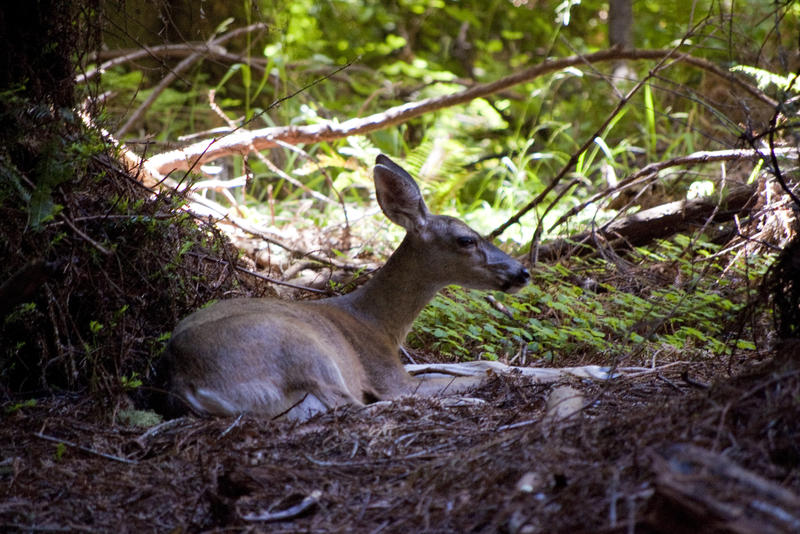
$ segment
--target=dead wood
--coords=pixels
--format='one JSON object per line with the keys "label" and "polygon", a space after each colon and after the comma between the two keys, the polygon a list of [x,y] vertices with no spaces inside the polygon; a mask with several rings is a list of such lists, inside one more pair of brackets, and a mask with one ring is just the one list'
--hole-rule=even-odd
{"label": "dead wood", "polygon": [[649,164],[619,182],[616,186],[599,192],[572,208],[558,219],[551,227],[551,231],[565,222],[571,217],[580,212],[588,206],[598,201],[609,197],[629,188],[641,185],[657,177],[659,172],[668,168],[680,166],[704,164],[722,161],[756,161],[765,159],[772,155],[782,158],[791,158],[795,159],[799,156],[797,149],[790,147],[783,147],[770,150],[739,149],[712,151],[702,151],[683,156]]}
{"label": "dead wood", "polygon": [[291,144],[314,143],[334,140],[354,135],[360,135],[402,123],[427,113],[471,101],[509,88],[513,86],[568,67],[618,60],[661,60],[668,59],[689,64],[710,72],[730,82],[760,101],[772,107],[778,105],[774,100],[732,73],[722,70],[711,62],[672,50],[632,50],[609,49],[591,54],[571,56],[557,59],[548,59],[534,66],[493,82],[477,85],[456,93],[405,104],[362,118],[356,118],[337,123],[333,122],[301,126],[270,127],[251,131],[243,129],[224,137],[200,141],[182,149],[163,153],[150,158],[149,162],[159,173],[168,174],[177,170],[185,170],[214,159],[233,154],[246,154],[250,149],[261,150],[278,146],[280,141]]}
{"label": "dead wood", "polygon": [[[360,270],[364,265],[342,262],[334,258],[328,258],[312,252],[301,250],[285,242],[268,230],[237,215],[234,209],[230,209],[193,191],[191,187],[183,179],[179,181],[158,172],[149,161],[142,159],[124,144],[119,142],[107,132],[100,130],[105,138],[111,143],[118,148],[122,165],[130,175],[137,178],[143,186],[153,191],[164,187],[172,189],[186,198],[188,204],[186,210],[199,219],[209,219],[221,224],[228,224],[264,241],[277,246],[287,251],[296,257],[306,258],[325,265],[330,265],[348,271]],[[82,118],[89,125],[94,126],[91,118],[83,113]]]}
{"label": "dead wood", "polygon": [[723,455],[693,445],[674,445],[663,455],[655,455],[653,467],[656,473],[655,490],[647,523],[649,531],[676,534],[692,532],[750,534],[774,534],[798,532],[800,528],[800,497],[791,491],[742,467]]}
{"label": "dead wood", "polygon": [[130,130],[130,129],[150,107],[162,92],[177,79],[179,78],[182,72],[186,70],[192,65],[203,58],[208,51],[218,48],[224,43],[235,37],[244,33],[267,28],[267,25],[263,23],[257,23],[245,27],[236,29],[220,36],[215,36],[208,40],[205,48],[199,49],[185,58],[166,75],[152,91],[146,100],[133,112],[122,126],[116,132],[116,137],[121,137]]}
{"label": "dead wood", "polygon": [[609,223],[599,228],[585,231],[566,238],[558,239],[539,247],[537,259],[544,261],[567,255],[592,253],[600,245],[625,248],[642,245],[655,239],[663,238],[696,226],[701,226],[707,222],[722,222],[730,220],[736,215],[746,213],[750,200],[756,192],[755,186],[745,185],[731,186],[726,198],[705,197],[700,199],[675,201],[648,209]]}
{"label": "dead wood", "polygon": [[[582,145],[570,155],[570,157],[560,170],[538,194],[508,219],[489,234],[490,238],[496,238],[512,225],[519,223],[522,217],[541,203],[561,182],[576,165],[580,158],[589,148],[593,144],[595,139],[605,131],[611,123],[625,108],[630,100],[644,87],[646,83],[660,71],[672,65],[666,61],[670,56],[665,56],[651,69],[645,78],[641,79],[625,94],[619,99],[614,109],[591,135],[587,137]],[[540,216],[542,218],[570,191],[580,182],[579,177],[574,177],[569,184],[562,188]],[[544,228],[540,223],[535,230],[532,243],[538,243]]]}

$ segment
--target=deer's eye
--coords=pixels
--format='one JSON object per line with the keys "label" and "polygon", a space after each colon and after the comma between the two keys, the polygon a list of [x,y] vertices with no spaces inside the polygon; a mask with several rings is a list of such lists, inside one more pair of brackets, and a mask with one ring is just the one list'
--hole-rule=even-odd
{"label": "deer's eye", "polygon": [[468,248],[476,245],[477,241],[475,237],[469,236],[461,236],[456,239],[458,244],[461,248]]}

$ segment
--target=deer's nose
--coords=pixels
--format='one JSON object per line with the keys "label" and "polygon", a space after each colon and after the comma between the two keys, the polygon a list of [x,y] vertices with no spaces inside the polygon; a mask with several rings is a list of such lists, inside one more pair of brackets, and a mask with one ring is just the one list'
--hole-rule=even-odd
{"label": "deer's nose", "polygon": [[522,286],[528,283],[531,277],[530,273],[527,269],[522,267],[515,277],[515,281],[518,285]]}

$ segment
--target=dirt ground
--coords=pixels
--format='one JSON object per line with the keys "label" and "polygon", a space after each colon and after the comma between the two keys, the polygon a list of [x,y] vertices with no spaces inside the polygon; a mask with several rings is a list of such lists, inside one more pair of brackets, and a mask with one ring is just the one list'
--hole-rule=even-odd
{"label": "dirt ground", "polygon": [[149,429],[109,423],[109,410],[84,397],[62,397],[5,412],[0,430],[0,529],[4,532],[250,532],[796,532],[800,519],[800,406],[800,372],[770,360],[764,363],[679,364],[633,378],[618,378],[606,383],[571,381],[586,397],[586,408],[575,417],[557,424],[541,422],[548,394],[554,386],[532,384],[519,377],[495,377],[471,396],[477,400],[456,407],[437,399],[410,399],[329,413],[300,424],[253,418],[175,419]]}

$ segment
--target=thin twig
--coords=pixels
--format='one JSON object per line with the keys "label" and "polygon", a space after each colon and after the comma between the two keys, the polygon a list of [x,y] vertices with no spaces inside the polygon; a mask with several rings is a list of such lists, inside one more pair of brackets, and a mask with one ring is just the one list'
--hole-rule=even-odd
{"label": "thin twig", "polygon": [[153,167],[162,173],[189,168],[193,164],[201,163],[234,153],[242,153],[252,144],[257,151],[277,146],[279,140],[292,144],[311,143],[334,140],[354,135],[360,135],[399,124],[433,111],[465,103],[492,94],[552,72],[586,64],[619,60],[662,60],[670,58],[677,62],[684,62],[710,72],[735,84],[756,98],[770,105],[775,105],[775,101],[737,76],[718,67],[709,61],[673,50],[632,49],[628,50],[610,49],[591,54],[546,60],[529,68],[490,83],[479,84],[459,92],[405,104],[363,118],[301,126],[273,127],[250,131],[243,130],[220,139],[202,141],[179,150],[162,153],[149,159]]}
{"label": "thin twig", "polygon": [[[782,105],[776,106],[775,112],[771,118],[768,132],[769,154],[769,162],[775,177],[781,187],[784,191],[793,201],[795,210],[800,210],[800,199],[789,186],[786,182],[777,159],[776,153],[779,149],[775,147],[775,141],[774,137],[777,126],[777,122],[782,110]],[[797,79],[798,75],[796,73],[790,84],[790,88]]]}
{"label": "thin twig", "polygon": [[111,460],[128,464],[138,464],[137,461],[101,452],[72,442],[67,440],[47,435],[40,432],[38,432],[33,435],[41,439],[61,444],[92,454]]}
{"label": "thin twig", "polygon": [[233,430],[241,421],[243,417],[243,414],[239,414],[235,420],[222,432],[220,433],[219,438],[221,438],[225,436]]}
{"label": "thin twig", "polygon": [[[489,234],[490,238],[495,238],[502,234],[507,228],[519,222],[524,215],[534,208],[552,191],[558,186],[561,181],[572,169],[577,163],[581,156],[607,128],[615,117],[619,115],[627,104],[650,79],[660,70],[672,64],[666,64],[667,60],[678,54],[675,48],[670,53],[663,56],[654,68],[650,70],[646,77],[638,81],[634,87],[620,99],[615,108],[606,118],[600,126],[586,140],[580,148],[572,153],[568,161],[564,164],[559,172],[539,194],[511,217]],[[539,240],[544,229],[543,220],[545,214],[579,181],[576,177],[568,186],[563,188],[542,215],[538,217],[539,222],[532,238],[530,250],[531,263],[535,263]]]}
{"label": "thin twig", "polygon": [[186,70],[192,65],[203,58],[205,50],[212,49],[233,38],[241,34],[260,29],[264,29],[268,26],[263,23],[257,23],[242,28],[238,28],[220,36],[214,36],[207,41],[207,48],[198,50],[182,60],[177,66],[173,67],[170,71],[151,92],[147,99],[133,112],[125,123],[116,132],[116,137],[121,138],[152,105],[161,93],[179,77],[182,72]]}
{"label": "thin twig", "polygon": [[183,57],[194,54],[201,53],[208,56],[216,56],[224,54],[224,50],[221,47],[215,48],[210,47],[208,42],[195,42],[191,43],[166,44],[155,46],[148,46],[144,45],[140,48],[132,50],[118,50],[113,52],[119,54],[96,67],[76,76],[75,83],[79,84],[85,82],[99,74],[101,74],[111,68],[125,63],[146,57],[167,57],[174,56]]}
{"label": "thin twig", "polygon": [[[267,230],[260,227],[232,214],[220,204],[197,193],[185,190],[190,187],[171,178],[163,175],[156,170],[150,162],[144,160],[104,129],[98,128],[102,136],[118,147],[122,161],[128,168],[129,172],[140,178],[139,183],[150,191],[155,193],[154,188],[159,187],[171,188],[179,192],[185,192],[185,197],[189,205],[185,211],[199,220],[207,220],[197,213],[199,207],[205,208],[217,222],[224,222],[230,224],[251,235],[284,249],[298,257],[305,257],[318,262],[346,270],[355,270],[364,267],[351,265],[339,261],[333,258],[325,258],[311,252],[299,250],[270,235]],[[91,127],[96,127],[91,118],[84,114],[80,114],[84,121]]]}
{"label": "thin twig", "polygon": [[656,378],[664,382],[669,386],[681,393],[685,392],[679,388],[681,387],[678,386],[673,382],[664,376],[659,373],[659,374],[656,375]]}
{"label": "thin twig", "polygon": [[113,255],[111,251],[89,236],[81,230],[75,226],[69,218],[62,214],[61,217],[65,224],[67,224],[75,233],[94,247],[103,254],[107,256]]}
{"label": "thin twig", "polygon": [[246,521],[257,521],[264,522],[285,521],[296,518],[305,513],[317,504],[323,493],[319,490],[314,490],[310,495],[306,497],[298,504],[290,507],[284,510],[274,512],[264,511],[257,513],[251,513],[241,517]]}
{"label": "thin twig", "polygon": [[[616,186],[597,193],[578,205],[572,208],[558,219],[548,230],[551,231],[590,205],[601,199],[635,186],[647,180],[652,176],[665,169],[678,166],[695,165],[724,161],[757,160],[765,157],[760,151],[753,149],[731,149],[733,150],[701,151],[667,160],[649,164],[619,182]],[[793,147],[784,147],[773,150],[777,157],[792,158],[798,158],[798,149]]]}
{"label": "thin twig", "polygon": [[536,419],[517,422],[510,424],[502,425],[496,428],[495,431],[503,431],[518,428],[535,424],[541,422],[541,417]]}
{"label": "thin twig", "polygon": [[257,278],[259,278],[274,284],[292,288],[313,293],[328,295],[328,291],[292,283],[266,276],[261,273],[244,268],[245,267],[236,266],[236,270]]}
{"label": "thin twig", "polygon": [[[305,191],[314,198],[323,202],[333,204],[335,202],[324,195],[313,190],[298,180],[289,175],[280,169],[260,151],[256,151],[252,144],[249,148],[249,152],[253,153],[265,166],[284,180]],[[215,95],[216,91],[212,89],[208,93],[209,106],[219,117],[227,123],[230,128],[230,133],[239,128],[224,112],[215,101]]]}
{"label": "thin twig", "polygon": [[186,416],[174,419],[168,420],[149,428],[141,435],[133,441],[143,449],[145,449],[149,446],[148,441],[158,435],[168,430],[186,423],[187,419]]}

